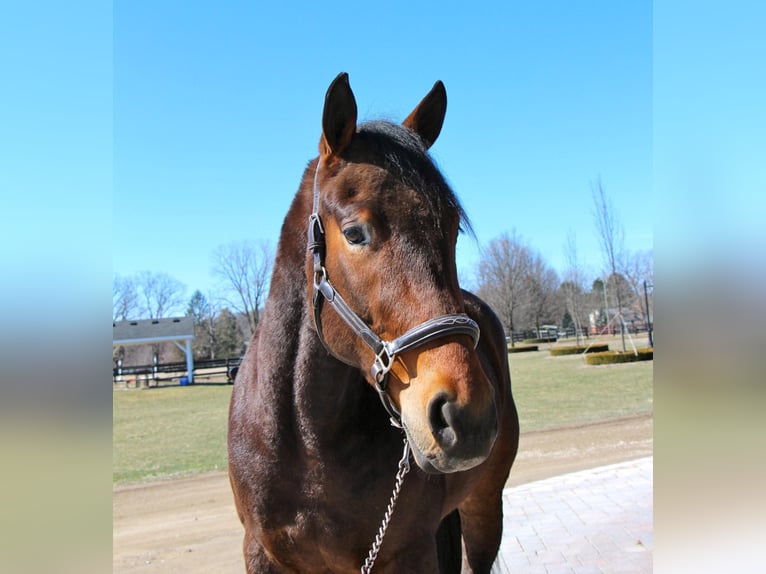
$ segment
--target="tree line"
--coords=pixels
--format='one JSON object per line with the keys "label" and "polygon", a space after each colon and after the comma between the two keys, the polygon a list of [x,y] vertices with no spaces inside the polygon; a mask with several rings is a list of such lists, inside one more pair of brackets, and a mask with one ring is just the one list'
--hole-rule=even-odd
{"label": "tree line", "polygon": [[[258,324],[267,292],[273,260],[273,250],[268,242],[238,241],[218,246],[212,253],[210,272],[219,284],[214,292],[206,294],[196,289],[189,297],[186,286],[166,272],[143,271],[131,276],[115,275],[113,281],[113,321],[144,319],[157,319],[180,315],[193,316],[195,335],[192,347],[195,360],[236,357],[242,355]],[[121,347],[114,348],[114,359],[122,359],[124,365],[150,364],[155,353],[161,363],[182,360],[183,356],[176,346],[171,343],[158,345]]]}
{"label": "tree line", "polygon": [[[624,264],[614,271],[592,279],[581,266],[569,264],[561,277],[533,247],[524,241],[514,230],[493,239],[483,251],[478,267],[478,294],[491,306],[501,320],[507,335],[513,342],[515,335],[531,338],[541,336],[545,325],[568,331],[577,338],[602,330],[621,333],[625,330],[645,328],[647,314],[643,286],[644,279],[651,285],[653,264],[651,250],[625,254]],[[576,245],[570,236],[568,246],[576,258]]]}
{"label": "tree line", "polygon": [[544,324],[571,329],[577,338],[605,329],[621,333],[623,350],[625,350],[625,331],[645,326],[653,315],[653,298],[649,297],[648,287],[653,285],[653,255],[651,251],[629,251],[624,244],[624,229],[600,178],[591,184],[594,229],[602,253],[602,268],[595,275],[588,271],[579,255],[574,231],[570,230],[563,248],[565,264],[561,277],[539,253],[513,230],[493,239],[482,251],[478,268],[478,294],[490,305],[499,317],[512,343],[515,335],[540,336]]}
{"label": "tree line", "polygon": [[[552,325],[568,330],[576,337],[587,336],[595,330],[605,329],[622,334],[625,349],[624,330],[643,326],[653,314],[653,301],[647,289],[653,285],[653,259],[651,251],[630,251],[625,248],[623,227],[599,179],[592,184],[593,220],[603,258],[601,270],[595,273],[588,271],[579,256],[575,233],[570,231],[563,247],[565,265],[561,274],[557,273],[539,252],[513,229],[499,235],[482,248],[476,271],[478,295],[488,303],[499,317],[512,344],[517,336],[540,336],[544,326]],[[269,243],[263,242],[239,241],[219,246],[212,252],[211,274],[220,282],[215,294],[195,291],[188,297],[184,285],[166,273],[145,271],[129,277],[114,276],[113,289],[113,320],[152,319],[184,314],[194,317],[195,333],[193,349],[196,360],[241,356],[256,329],[267,293],[274,254]],[[116,349],[127,365],[146,356],[146,350]],[[179,352],[172,344],[152,349],[161,355],[161,360],[177,360]]]}

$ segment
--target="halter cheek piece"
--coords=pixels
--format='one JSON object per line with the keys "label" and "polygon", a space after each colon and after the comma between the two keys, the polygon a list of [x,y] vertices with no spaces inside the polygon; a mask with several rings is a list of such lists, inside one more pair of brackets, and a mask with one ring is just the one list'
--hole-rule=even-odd
{"label": "halter cheek piece", "polygon": [[319,159],[315,173],[313,192],[313,207],[308,224],[308,251],[313,254],[313,310],[315,326],[320,340],[327,350],[332,353],[323,336],[321,320],[322,305],[325,300],[332,305],[337,313],[358,337],[374,352],[375,358],[370,370],[382,404],[390,416],[393,425],[402,429],[401,415],[392,403],[387,392],[388,384],[388,375],[398,354],[424,345],[436,339],[454,335],[466,335],[472,338],[475,349],[479,341],[480,331],[478,324],[465,314],[446,314],[428,320],[410,329],[402,335],[391,341],[382,340],[349,306],[330,282],[324,263],[325,249],[325,232],[318,212],[319,204],[319,196],[318,175],[321,162]]}

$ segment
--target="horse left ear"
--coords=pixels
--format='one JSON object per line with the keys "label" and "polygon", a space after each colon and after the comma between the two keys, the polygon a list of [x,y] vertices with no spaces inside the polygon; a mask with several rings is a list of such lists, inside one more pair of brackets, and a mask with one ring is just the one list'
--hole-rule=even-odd
{"label": "horse left ear", "polygon": [[437,81],[431,90],[423,99],[407,118],[403,122],[404,126],[416,132],[424,141],[429,149],[435,142],[441,131],[446,112],[447,101],[446,90],[442,81]]}
{"label": "horse left ear", "polygon": [[327,90],[323,112],[322,123],[323,132],[320,144],[320,152],[323,158],[340,155],[349,145],[356,131],[357,109],[356,102],[350,86],[348,73],[341,73],[335,79]]}

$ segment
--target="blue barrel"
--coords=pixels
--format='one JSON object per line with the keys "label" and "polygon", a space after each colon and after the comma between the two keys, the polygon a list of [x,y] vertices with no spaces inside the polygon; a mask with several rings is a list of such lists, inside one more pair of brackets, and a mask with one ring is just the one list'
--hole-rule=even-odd
{"label": "blue barrel", "polygon": [[180,386],[188,386],[189,384],[189,378],[186,376],[182,376],[180,379]]}

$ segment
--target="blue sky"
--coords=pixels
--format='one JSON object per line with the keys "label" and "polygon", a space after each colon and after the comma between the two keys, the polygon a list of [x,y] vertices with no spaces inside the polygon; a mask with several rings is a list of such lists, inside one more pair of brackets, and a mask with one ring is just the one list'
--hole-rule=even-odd
{"label": "blue sky", "polygon": [[657,270],[670,279],[688,266],[716,269],[719,261],[760,277],[764,274],[766,155],[766,79],[764,75],[766,4],[743,0],[727,1],[499,3],[467,8],[441,3],[438,11],[391,3],[376,9],[335,4],[332,10],[218,2],[211,12],[191,3],[84,1],[69,5],[45,1],[6,3],[0,22],[0,244],[2,316],[37,329],[54,317],[83,317],[74,300],[94,313],[94,329],[108,313],[112,274],[148,270],[169,272],[192,289],[211,289],[210,254],[220,244],[247,238],[274,241],[304,165],[316,152],[322,103],[326,87],[339,71],[349,71],[362,117],[403,118],[438,78],[446,82],[449,98],[446,124],[432,152],[465,205],[477,230],[478,242],[461,237],[457,261],[463,277],[471,281],[480,246],[513,227],[559,269],[567,230],[574,228],[582,256],[595,272],[601,262],[590,214],[590,182],[600,175],[624,225],[629,249],[651,248],[655,229]]}
{"label": "blue sky", "polygon": [[395,2],[364,7],[359,2],[309,3],[299,8],[283,3],[120,2],[114,6],[113,125],[113,271],[128,276],[142,270],[166,271],[193,289],[211,290],[210,253],[220,244],[246,239],[276,243],[281,223],[307,161],[316,155],[324,94],[329,83],[341,71],[349,72],[361,119],[388,118],[400,122],[439,78],[446,84],[449,102],[445,125],[431,152],[465,206],[476,230],[478,242],[463,236],[458,245],[458,266],[463,279],[472,282],[481,246],[513,227],[556,268],[563,269],[563,248],[569,228],[575,232],[581,257],[595,274],[602,265],[592,219],[591,183],[600,177],[625,228],[626,246],[632,250],[652,249],[652,5],[647,2],[555,2],[483,4],[441,3],[438,11],[427,3]]}

